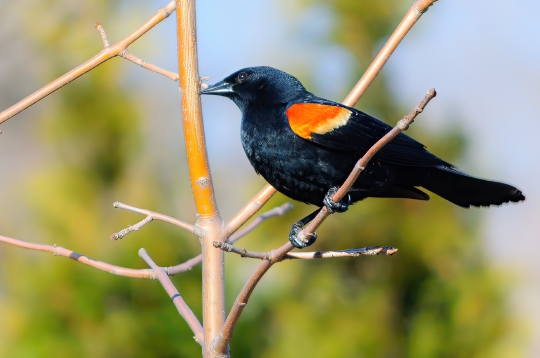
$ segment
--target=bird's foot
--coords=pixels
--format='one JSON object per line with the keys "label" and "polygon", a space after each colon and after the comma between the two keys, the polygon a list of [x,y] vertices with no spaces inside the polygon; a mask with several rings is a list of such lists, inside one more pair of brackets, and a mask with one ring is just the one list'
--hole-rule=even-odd
{"label": "bird's foot", "polygon": [[289,235],[289,239],[292,245],[296,248],[301,249],[311,245],[316,241],[317,235],[316,233],[313,233],[309,236],[305,236],[302,234],[302,226],[298,223],[292,224],[291,230]]}
{"label": "bird's foot", "polygon": [[347,201],[342,199],[340,202],[334,202],[333,197],[337,192],[340,187],[332,187],[327,193],[324,198],[323,202],[327,209],[330,214],[335,213],[342,213],[348,210],[348,208],[351,203],[351,198],[349,194],[347,194]]}

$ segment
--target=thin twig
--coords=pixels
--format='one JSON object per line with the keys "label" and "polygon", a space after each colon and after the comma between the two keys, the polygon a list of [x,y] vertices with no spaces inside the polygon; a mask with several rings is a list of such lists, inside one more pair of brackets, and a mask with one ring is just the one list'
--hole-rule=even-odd
{"label": "thin twig", "polygon": [[152,259],[149,256],[144,248],[141,248],[138,253],[141,258],[154,270],[156,278],[157,278],[175,305],[179,313],[184,319],[195,335],[194,340],[202,346],[204,343],[204,331],[199,321],[191,309],[183,299],[167,274],[163,269],[156,265]]}
{"label": "thin twig", "polygon": [[[138,29],[124,39],[113,45],[107,47],[96,55],[70,71],[54,80],[37,91],[0,113],[0,123],[2,123],[36,103],[55,91],[108,60],[118,55],[123,51],[131,44],[160,22],[169,16],[175,10],[176,2],[173,0],[159,10],[144,24]],[[109,42],[103,38],[102,34],[102,38],[104,44]]]}
{"label": "thin twig", "polygon": [[127,227],[127,228],[121,230],[112,234],[111,237],[112,240],[116,240],[121,239],[131,232],[133,231],[137,231],[145,225],[149,223],[153,220],[153,216],[147,216],[147,217],[138,223]]}
{"label": "thin twig", "polygon": [[319,259],[330,258],[353,257],[365,256],[382,255],[386,255],[391,256],[396,253],[398,249],[391,246],[368,246],[370,247],[358,248],[352,248],[343,250],[329,251],[305,252],[290,252],[283,257],[283,259]]}
{"label": "thin twig", "polygon": [[[169,216],[148,210],[135,207],[124,204],[120,202],[114,202],[113,207],[122,209],[145,215],[150,218],[149,223],[153,219],[162,221],[167,222],[174,225],[184,229],[192,233],[197,234],[195,226]],[[138,228],[127,231],[123,236],[127,235],[131,231],[138,230]],[[141,224],[142,222],[134,225],[135,226]],[[113,237],[115,234],[110,237],[114,239]],[[143,224],[141,227],[145,225]]]}
{"label": "thin twig", "polygon": [[255,258],[263,260],[269,260],[272,258],[268,252],[256,252],[238,248],[230,244],[216,241],[214,241],[213,246],[226,252],[231,252],[239,255],[243,257]]}
{"label": "thin twig", "polygon": [[[416,108],[408,115],[398,122],[398,124],[370,148],[356,164],[350,175],[332,198],[336,202],[340,202],[348,192],[368,163],[379,150],[393,139],[400,133],[408,128],[410,124],[412,124],[417,115],[422,112],[425,107],[436,95],[435,89],[430,89],[424,98]],[[298,236],[300,240],[308,240],[322,223],[330,214],[325,205],[314,219],[309,223],[307,227],[300,232]]]}
{"label": "thin twig", "polygon": [[126,277],[141,278],[154,279],[154,270],[148,269],[134,269],[117,266],[93,259],[89,257],[59,246],[33,243],[15,239],[0,235],[0,242],[7,243],[16,246],[28,249],[40,251],[50,252],[57,256],[67,257],[81,263],[112,274]]}
{"label": "thin twig", "polygon": [[[295,247],[289,242],[288,242],[276,250],[270,251],[269,260],[262,261],[256,271],[248,280],[235,301],[219,335],[214,343],[215,350],[220,353],[225,351],[232,336],[234,328],[254,289],[262,277],[270,268],[274,263],[279,261]],[[407,129],[414,119],[425,107],[436,94],[435,90],[431,89],[427,93],[425,97],[419,105],[407,116],[398,122],[396,126],[382,138],[372,146],[358,162],[345,182],[333,197],[334,201],[339,202],[351,188],[354,182],[370,160],[376,153],[380,149],[394,138],[402,131]],[[318,227],[330,215],[324,206],[319,213],[299,235],[300,239],[308,237],[313,234]]]}
{"label": "thin twig", "polygon": [[144,68],[162,75],[165,76],[174,81],[179,81],[179,76],[178,74],[161,68],[152,64],[148,63],[143,60],[132,54],[126,49],[118,55]]}
{"label": "thin twig", "polygon": [[[345,249],[345,250],[326,251],[308,252],[290,252],[281,258],[280,261],[286,259],[319,259],[326,258],[353,257],[378,255],[382,254],[391,256],[399,250],[391,246],[369,246],[371,247]],[[255,252],[240,248],[234,246],[226,243],[214,242],[214,247],[215,247],[227,252],[231,252],[239,255],[243,257],[265,260],[272,260],[273,258],[271,252]]]}
{"label": "thin twig", "polygon": [[[126,49],[119,53],[118,56],[128,60],[144,68],[157,73],[165,76],[175,81],[178,81],[179,77],[177,73],[171,72],[154,65],[147,63],[141,59],[134,55],[129,52],[126,47]],[[101,36],[105,50],[110,46],[108,40],[106,33],[103,27],[100,23],[96,23],[96,28],[99,32]]]}

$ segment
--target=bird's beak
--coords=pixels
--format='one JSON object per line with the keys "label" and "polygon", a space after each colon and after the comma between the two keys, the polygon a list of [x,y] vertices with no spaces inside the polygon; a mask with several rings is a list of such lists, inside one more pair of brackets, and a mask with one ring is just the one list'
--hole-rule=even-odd
{"label": "bird's beak", "polygon": [[222,81],[200,91],[199,93],[200,95],[204,94],[215,95],[227,96],[233,94],[234,92],[233,87],[232,89],[232,84]]}

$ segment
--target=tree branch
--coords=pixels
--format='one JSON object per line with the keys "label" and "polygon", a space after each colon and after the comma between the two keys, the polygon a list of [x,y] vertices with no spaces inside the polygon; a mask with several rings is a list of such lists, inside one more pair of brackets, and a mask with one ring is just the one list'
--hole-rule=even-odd
{"label": "tree branch", "polygon": [[[235,326],[255,287],[262,277],[270,268],[274,263],[280,261],[294,248],[290,242],[288,242],[276,250],[270,251],[270,255],[264,258],[254,274],[250,277],[237,297],[221,331],[214,344],[216,351],[221,352],[228,347],[228,343],[232,336]],[[339,202],[346,194],[350,189],[371,158],[385,145],[398,135],[402,131],[407,129],[417,115],[422,112],[427,104],[436,94],[435,90],[431,89],[427,93],[425,97],[419,105],[407,116],[398,122],[396,126],[382,138],[374,144],[358,162],[345,182],[333,197],[334,201]],[[330,214],[324,206],[318,214],[299,235],[300,239],[306,239],[314,233],[315,231]]]}
{"label": "tree branch", "polygon": [[[379,150],[387,144],[401,132],[408,129],[409,125],[413,123],[417,115],[422,112],[425,107],[436,95],[435,89],[430,89],[424,98],[416,108],[408,115],[398,122],[396,126],[372,146],[356,164],[350,175],[332,198],[336,202],[340,202],[348,192],[368,163]],[[330,214],[325,205],[313,220],[309,223],[307,227],[300,232],[298,236],[300,240],[308,241],[315,231]]]}
{"label": "tree branch", "polygon": [[398,249],[391,246],[371,246],[363,248],[354,248],[342,250],[330,251],[304,252],[290,252],[281,259],[317,259],[332,258],[351,257],[381,255],[386,255],[391,256],[396,253]]}
{"label": "tree branch", "polygon": [[177,0],[177,47],[182,116],[185,150],[187,158],[189,176],[197,213],[197,227],[201,229],[199,238],[202,246],[203,264],[202,280],[203,284],[203,322],[205,341],[203,352],[203,357],[213,357],[211,343],[219,333],[225,319],[224,253],[212,247],[212,241],[226,241],[224,225],[216,203],[206,146],[200,96],[201,81],[198,70],[195,0]]}
{"label": "tree branch", "polygon": [[342,103],[348,106],[353,107],[357,102],[381,70],[397,47],[401,42],[408,32],[418,20],[436,0],[417,0],[409,10],[401,22],[368,68],[364,74]]}
{"label": "tree branch", "polygon": [[[76,261],[95,268],[112,274],[126,277],[154,279],[154,270],[148,269],[132,269],[118,266],[99,261],[65,248],[55,245],[51,245],[32,243],[7,237],[0,235],[0,242],[2,242],[28,249],[49,252],[53,253],[56,256],[62,256],[70,258]],[[167,270],[167,267],[162,269]]]}
{"label": "tree branch", "polygon": [[[141,59],[130,53],[127,48],[117,55],[128,60],[144,68],[157,73],[165,76],[175,81],[178,81],[179,77],[176,73],[168,71],[157,66],[147,63]],[[109,46],[110,47],[106,33],[103,27],[100,23],[96,23],[96,28],[99,32],[102,38],[103,43],[106,50]]]}
{"label": "tree branch", "polygon": [[111,235],[111,239],[116,240],[121,239],[129,233],[129,232],[139,230],[143,226],[155,219],[156,220],[164,221],[184,229],[198,236],[197,229],[195,226],[169,216],[148,210],[138,208],[124,204],[120,202],[115,202],[113,205],[114,208],[118,208],[126,210],[145,215],[148,217],[140,222],[125,229],[119,231]]}
{"label": "tree branch", "polygon": [[184,319],[195,335],[194,340],[202,346],[204,343],[204,331],[198,319],[183,299],[165,271],[154,263],[154,262],[149,256],[144,248],[141,248],[138,253],[141,258],[153,269],[156,277],[158,279],[169,296],[173,301],[179,313]]}
{"label": "tree branch", "polygon": [[116,240],[121,239],[131,232],[133,231],[137,231],[144,226],[154,220],[152,216],[147,216],[147,217],[138,223],[127,227],[127,228],[121,230],[112,234],[110,238],[113,240]]}
{"label": "tree branch", "polygon": [[[163,7],[138,29],[129,36],[113,45],[107,47],[96,55],[70,71],[54,80],[29,96],[0,113],[0,123],[4,122],[47,96],[62,87],[108,60],[118,55],[123,51],[131,44],[160,22],[169,16],[175,10],[176,2],[173,0]],[[106,35],[100,31],[104,44],[109,44]]]}
{"label": "tree branch", "polygon": [[[368,255],[369,256],[382,254],[391,256],[399,250],[391,246],[369,246],[371,247],[359,248],[354,248],[342,250],[330,251],[304,252],[290,252],[283,256],[280,261],[287,259],[318,259],[327,258],[350,257],[356,257],[364,255]],[[218,248],[224,251],[234,253],[244,257],[266,260],[272,260],[273,258],[271,252],[256,252],[250,251],[236,247],[227,243],[214,242],[214,247]]]}

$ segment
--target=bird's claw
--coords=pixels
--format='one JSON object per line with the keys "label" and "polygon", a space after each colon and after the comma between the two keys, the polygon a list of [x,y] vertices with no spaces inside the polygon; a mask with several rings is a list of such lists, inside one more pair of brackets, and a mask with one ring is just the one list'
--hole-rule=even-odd
{"label": "bird's claw", "polygon": [[351,198],[349,194],[347,194],[347,201],[342,200],[339,202],[334,202],[333,197],[337,192],[340,187],[332,187],[327,193],[324,198],[323,202],[327,209],[330,214],[335,213],[342,213],[348,210],[348,208],[351,203]]}
{"label": "bird's claw", "polygon": [[302,232],[302,227],[296,224],[292,225],[291,230],[289,235],[289,239],[292,245],[296,248],[297,248],[301,249],[311,245],[315,242],[317,238],[317,234],[316,233],[312,233],[311,235],[307,237],[303,237],[299,234]]}

